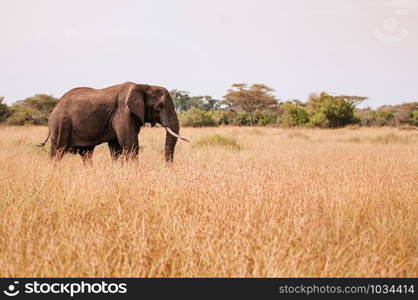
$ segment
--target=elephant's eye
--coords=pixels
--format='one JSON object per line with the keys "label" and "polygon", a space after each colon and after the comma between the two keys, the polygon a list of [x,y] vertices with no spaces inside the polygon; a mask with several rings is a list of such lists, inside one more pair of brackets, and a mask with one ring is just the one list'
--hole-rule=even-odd
{"label": "elephant's eye", "polygon": [[161,110],[163,107],[163,103],[159,103],[156,108],[158,109],[156,110]]}

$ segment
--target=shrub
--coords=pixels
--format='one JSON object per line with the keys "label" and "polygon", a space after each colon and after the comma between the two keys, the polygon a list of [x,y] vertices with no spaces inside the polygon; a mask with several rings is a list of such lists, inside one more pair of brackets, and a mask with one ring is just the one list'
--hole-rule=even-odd
{"label": "shrub", "polygon": [[0,122],[4,122],[7,117],[11,114],[10,108],[4,103],[3,104],[4,98],[5,97],[0,97]]}
{"label": "shrub", "polygon": [[196,142],[195,146],[199,147],[212,146],[217,146],[229,148],[237,150],[241,150],[243,148],[242,147],[235,138],[219,135],[210,135],[212,136],[207,136],[202,138]]}
{"label": "shrub", "polygon": [[[362,125],[383,126],[399,126],[407,124],[414,126],[418,126],[417,118],[414,119],[414,115],[416,114],[418,107],[418,102],[412,102],[410,103],[405,103],[397,105],[386,105],[378,107],[375,111],[369,109],[363,110],[358,111],[357,113],[362,120]],[[365,111],[367,112],[367,120],[363,121],[364,117]]]}
{"label": "shrub", "polygon": [[413,110],[415,111],[410,112],[408,122],[411,126],[418,126],[418,110]]}
{"label": "shrub", "polygon": [[255,112],[254,117],[254,123],[258,125],[259,126],[264,126],[273,125],[277,123],[277,121],[278,115],[274,113],[268,112],[266,112],[260,111],[259,110]]}
{"label": "shrub", "polygon": [[40,125],[46,125],[48,121],[49,116],[51,112],[55,106],[58,100],[50,95],[40,94],[36,95],[17,102],[12,105],[11,109],[11,113],[6,122],[10,125],[23,125],[27,124]]}
{"label": "shrub", "polygon": [[308,127],[318,127],[325,128],[330,127],[330,125],[329,121],[326,117],[324,113],[319,112],[312,115],[309,122],[307,124]]}
{"label": "shrub", "polygon": [[236,112],[232,113],[230,117],[231,117],[230,124],[236,126],[250,126],[251,124],[251,119],[249,114],[245,112],[241,111]]}
{"label": "shrub", "polygon": [[191,109],[184,112],[179,113],[179,121],[182,126],[189,127],[195,127],[212,126],[216,126],[215,122],[212,118],[210,113],[201,110],[196,108],[191,108]]}
{"label": "shrub", "polygon": [[379,110],[374,112],[375,120],[375,125],[379,126],[392,125],[391,122],[392,121],[394,116],[393,115],[390,111],[383,110]]}
{"label": "shrub", "polygon": [[215,110],[209,112],[212,119],[215,123],[217,125],[229,125],[230,123],[230,116],[228,115],[232,114],[224,110]]}
{"label": "shrub", "polygon": [[390,126],[394,125],[394,117],[393,113],[387,110],[376,110],[364,109],[362,110],[357,110],[355,114],[355,115],[363,126]]}
{"label": "shrub", "polygon": [[294,126],[300,127],[305,126],[309,121],[309,113],[303,107],[290,103],[286,103],[281,107],[282,113],[282,115],[280,119],[280,125],[283,127],[296,127]]}
{"label": "shrub", "polygon": [[34,113],[34,111],[31,107],[23,105],[13,105],[11,109],[11,113],[9,117],[5,120],[8,125],[22,125],[35,124],[34,120],[32,117]]}
{"label": "shrub", "polygon": [[359,122],[359,119],[354,116],[354,108],[352,104],[346,101],[340,97],[334,97],[329,95],[325,93],[321,93],[320,97],[315,104],[316,104],[316,109],[310,121],[310,126],[316,126],[324,128],[327,127],[335,128]]}

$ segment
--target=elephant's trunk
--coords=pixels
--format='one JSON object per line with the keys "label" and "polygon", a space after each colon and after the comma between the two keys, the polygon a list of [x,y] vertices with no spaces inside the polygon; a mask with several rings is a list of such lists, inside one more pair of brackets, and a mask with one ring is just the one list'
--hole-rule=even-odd
{"label": "elephant's trunk", "polygon": [[[177,137],[173,136],[169,131],[168,129],[167,129],[166,133],[165,152],[165,160],[168,161],[173,161],[174,153],[177,140]],[[164,124],[165,128],[170,128],[171,131],[175,131],[173,132],[178,135],[179,133],[179,123],[176,115],[168,122],[168,124]]]}

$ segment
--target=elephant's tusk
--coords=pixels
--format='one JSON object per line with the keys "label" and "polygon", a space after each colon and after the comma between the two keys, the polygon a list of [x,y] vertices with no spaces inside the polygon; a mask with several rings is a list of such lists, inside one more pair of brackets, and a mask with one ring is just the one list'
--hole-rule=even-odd
{"label": "elephant's tusk", "polygon": [[169,133],[173,136],[177,138],[179,138],[187,142],[190,142],[189,138],[188,140],[187,138],[175,133],[171,128],[167,127],[165,127],[168,133]]}

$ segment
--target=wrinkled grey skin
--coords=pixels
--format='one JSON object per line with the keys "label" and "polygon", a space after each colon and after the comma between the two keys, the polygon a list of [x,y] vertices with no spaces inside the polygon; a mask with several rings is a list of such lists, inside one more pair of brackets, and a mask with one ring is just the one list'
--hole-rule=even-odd
{"label": "wrinkled grey skin", "polygon": [[[122,153],[128,157],[137,157],[139,148],[138,135],[141,127],[146,123],[158,123],[165,127],[171,128],[175,133],[179,134],[179,124],[173,101],[168,91],[161,87],[126,82],[122,84],[100,89],[96,89],[84,87],[73,89],[63,95],[51,114],[48,123],[51,142],[50,154],[52,158],[60,158],[67,152],[80,154],[84,160],[89,160],[96,145],[103,143],[108,143],[112,158],[117,159]],[[165,160],[172,162],[177,138],[166,132],[165,153]]]}

